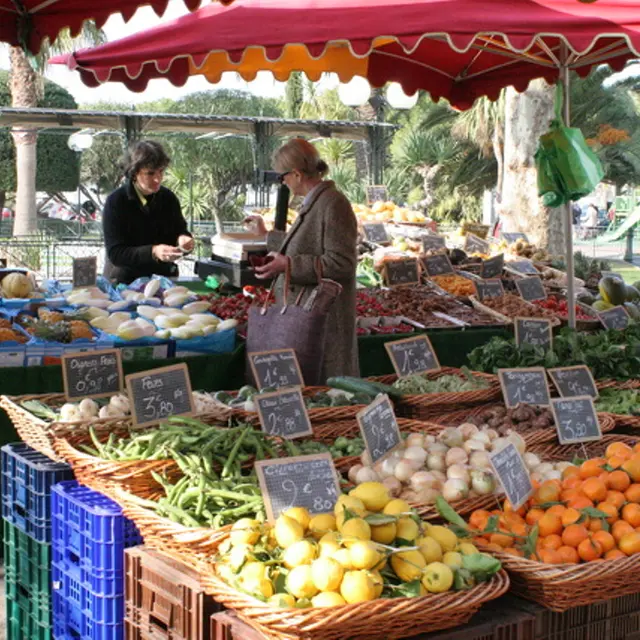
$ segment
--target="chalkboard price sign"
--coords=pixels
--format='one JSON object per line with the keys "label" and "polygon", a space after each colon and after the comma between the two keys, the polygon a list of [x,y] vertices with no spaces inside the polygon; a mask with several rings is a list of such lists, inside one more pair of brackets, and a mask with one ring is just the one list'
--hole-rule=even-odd
{"label": "chalkboard price sign", "polygon": [[423,248],[425,252],[431,250],[436,250],[445,248],[446,246],[445,238],[443,236],[435,235],[423,235],[422,240]]}
{"label": "chalkboard price sign", "polygon": [[121,355],[120,350],[113,349],[83,353],[70,354],[62,356],[62,367],[64,391],[67,400],[71,401],[89,397],[94,398],[110,396],[121,392],[123,387],[123,377]]}
{"label": "chalkboard price sign", "polygon": [[304,507],[313,515],[324,513],[332,513],[338,498],[341,493],[338,476],[330,452],[313,455],[257,461],[255,467],[265,504],[267,515],[270,522],[274,521],[285,511],[293,507]]}
{"label": "chalkboard price sign", "polygon": [[464,248],[465,252],[470,253],[475,253],[488,254],[490,246],[488,242],[471,233],[467,233],[465,239],[465,243]]}
{"label": "chalkboard price sign", "polygon": [[532,367],[530,368],[506,369],[499,369],[498,373],[506,406],[510,408],[517,406],[520,403],[542,406],[549,406],[550,395],[544,367]]}
{"label": "chalkboard price sign", "polygon": [[516,344],[519,346],[523,344],[530,344],[534,346],[539,346],[547,350],[551,348],[552,344],[552,330],[550,321],[542,318],[538,319],[521,317],[514,318],[515,326],[515,330]]}
{"label": "chalkboard price sign", "polygon": [[389,244],[390,241],[384,224],[380,223],[369,223],[367,224],[363,224],[363,230],[367,241],[374,243],[383,245],[385,244]]}
{"label": "chalkboard price sign", "polygon": [[268,434],[288,439],[292,439],[312,434],[312,428],[301,391],[297,389],[292,389],[254,396],[254,400],[259,416],[263,431]]}
{"label": "chalkboard price sign", "polygon": [[481,278],[486,279],[494,278],[500,276],[502,273],[504,265],[504,254],[500,254],[487,260],[484,260],[481,265],[480,274]]}
{"label": "chalkboard price sign", "polygon": [[516,510],[524,504],[528,499],[533,491],[533,487],[528,470],[520,454],[513,443],[509,443],[506,447],[497,452],[490,455],[490,462],[496,476],[498,477],[511,504],[513,509]]}
{"label": "chalkboard price sign", "polygon": [[512,269],[526,275],[539,275],[539,272],[536,268],[532,261],[524,259],[519,260],[511,261],[506,265]]}
{"label": "chalkboard price sign", "polygon": [[388,199],[388,192],[386,186],[382,185],[370,185],[366,187],[367,201],[369,205],[373,204],[376,202],[386,202]]}
{"label": "chalkboard price sign", "polygon": [[520,295],[523,299],[528,301],[543,300],[547,299],[547,294],[544,288],[544,286],[540,277],[534,276],[523,278],[519,278],[515,280],[516,287]]}
{"label": "chalkboard price sign", "polygon": [[132,406],[132,420],[138,427],[157,423],[169,417],[178,415],[189,416],[194,413],[194,408],[190,378],[186,363],[179,364],[128,375],[124,378]]}
{"label": "chalkboard price sign", "polygon": [[406,377],[412,375],[440,369],[440,364],[430,341],[426,335],[421,335],[410,338],[385,343],[385,347],[398,377]]}
{"label": "chalkboard price sign", "polygon": [[616,306],[612,308],[598,313],[598,316],[603,325],[607,329],[612,329],[623,330],[627,328],[630,318],[626,310],[623,306]]}
{"label": "chalkboard price sign", "polygon": [[429,276],[434,276],[454,273],[452,265],[448,256],[444,254],[439,254],[437,255],[427,256],[423,258],[423,262],[426,271]]}
{"label": "chalkboard price sign", "polygon": [[97,278],[97,259],[96,255],[91,257],[77,258],[73,259],[73,267],[72,283],[74,288],[83,287],[95,286]]}
{"label": "chalkboard price sign", "polygon": [[528,243],[528,238],[525,233],[517,232],[502,232],[502,236],[505,241],[509,243],[514,243],[519,240],[523,240],[523,241]]}
{"label": "chalkboard price sign", "polygon": [[277,350],[260,352],[253,352],[248,354],[250,365],[256,386],[260,389],[299,386],[304,386],[303,376],[294,350],[290,349]]}
{"label": "chalkboard price sign", "polygon": [[478,299],[482,300],[486,298],[501,297],[504,295],[504,288],[500,279],[493,279],[489,280],[474,280],[474,283]]}
{"label": "chalkboard price sign", "polygon": [[599,440],[603,437],[594,404],[592,396],[579,396],[571,398],[555,398],[551,400],[551,409],[554,416],[559,441],[561,445]]}
{"label": "chalkboard price sign", "polygon": [[566,397],[589,396],[593,398],[597,398],[599,394],[590,369],[585,365],[577,365],[577,366],[547,369],[551,379],[562,397]]}
{"label": "chalkboard price sign", "polygon": [[419,284],[420,278],[419,264],[417,259],[406,259],[402,260],[396,260],[385,262],[385,273],[387,285],[391,287],[395,286],[411,284]]}
{"label": "chalkboard price sign", "polygon": [[384,395],[379,395],[374,402],[358,413],[356,417],[364,440],[366,448],[372,462],[376,463],[401,444],[402,439],[393,408],[388,396]]}

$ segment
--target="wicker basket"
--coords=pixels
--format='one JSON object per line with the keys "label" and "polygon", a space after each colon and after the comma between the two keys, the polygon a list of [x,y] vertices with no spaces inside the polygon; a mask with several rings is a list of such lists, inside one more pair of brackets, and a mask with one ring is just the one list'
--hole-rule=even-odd
{"label": "wicker basket", "polygon": [[632,447],[640,441],[640,438],[629,436],[614,434],[608,434],[603,436],[601,440],[569,445],[556,445],[549,443],[534,444],[528,450],[537,455],[544,461],[555,462],[570,461],[576,456],[582,459],[602,456],[609,445],[615,442],[622,442]]}
{"label": "wicker basket", "polygon": [[[494,310],[480,302],[475,296],[471,296],[470,300],[474,308],[482,312],[492,316],[508,324],[513,324],[514,320],[513,318],[506,316]],[[551,327],[556,327],[561,325],[561,319],[558,317],[550,318],[540,315],[538,317],[543,317],[550,320]],[[540,308],[526,301],[522,300],[523,304],[531,309],[532,313],[540,311]],[[531,317],[536,317],[535,315]]]}

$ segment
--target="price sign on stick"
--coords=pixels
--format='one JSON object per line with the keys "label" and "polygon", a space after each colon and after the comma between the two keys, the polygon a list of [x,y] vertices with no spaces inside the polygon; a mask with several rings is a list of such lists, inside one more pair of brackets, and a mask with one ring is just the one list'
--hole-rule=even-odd
{"label": "price sign on stick", "polygon": [[516,343],[519,347],[523,344],[530,344],[535,346],[539,346],[547,350],[552,347],[552,331],[551,322],[546,319],[539,319],[520,317],[514,318]]}
{"label": "price sign on stick", "polygon": [[391,402],[387,395],[379,395],[376,400],[358,413],[356,417],[364,440],[367,451],[373,463],[376,463],[401,444],[402,439]]}
{"label": "price sign on stick", "polygon": [[169,417],[178,415],[189,416],[194,413],[194,408],[191,385],[187,366],[184,363],[156,369],[125,376],[125,381],[129,397],[132,404],[132,416],[134,424],[138,426],[143,426],[156,423]]}
{"label": "price sign on stick", "polygon": [[523,241],[528,243],[528,238],[525,233],[517,232],[503,232],[502,235],[504,240],[509,243],[514,243],[519,240],[523,240]]}
{"label": "price sign on stick", "polygon": [[442,249],[446,247],[446,242],[444,236],[430,235],[423,235],[422,240],[423,248],[425,252],[431,250],[437,250]]}
{"label": "price sign on stick", "polygon": [[405,259],[403,260],[396,260],[385,262],[385,279],[389,287],[411,284],[420,284],[420,273],[418,259]]}
{"label": "price sign on stick", "polygon": [[527,275],[539,275],[539,272],[536,268],[532,261],[525,259],[520,260],[512,261],[507,264],[508,267],[521,273]]}
{"label": "price sign on stick", "polygon": [[465,239],[464,250],[468,253],[475,253],[488,254],[490,249],[489,242],[486,241],[471,233],[467,233]]}
{"label": "price sign on stick", "polygon": [[592,396],[580,396],[571,398],[555,398],[551,400],[551,409],[554,416],[559,441],[561,445],[600,440],[602,436],[601,430]]}
{"label": "price sign on stick", "polygon": [[333,513],[338,497],[341,493],[338,476],[330,452],[313,455],[258,461],[255,466],[269,521],[273,522],[285,511],[293,507],[304,507],[313,515],[324,513]]}
{"label": "price sign on stick", "polygon": [[434,276],[454,273],[454,270],[448,256],[444,254],[437,254],[439,255],[428,256],[423,258],[423,262],[426,271],[429,276]]}
{"label": "price sign on stick", "polygon": [[80,400],[86,397],[96,398],[110,396],[121,392],[123,388],[123,376],[121,356],[120,350],[114,350],[93,351],[85,353],[62,355],[62,368],[65,397],[68,401]]}
{"label": "price sign on stick", "polygon": [[623,306],[616,306],[612,308],[598,313],[599,318],[606,329],[613,329],[622,330],[627,328],[630,318],[626,310]]}
{"label": "price sign on stick", "polygon": [[527,301],[546,300],[547,294],[541,279],[537,275],[524,278],[519,278],[515,280],[516,287],[521,297]]}
{"label": "price sign on stick", "polygon": [[482,262],[480,272],[480,277],[484,279],[499,277],[502,273],[504,265],[504,254],[500,254]]}
{"label": "price sign on stick", "polygon": [[406,377],[412,375],[440,369],[441,368],[437,357],[429,339],[426,335],[420,335],[411,338],[385,343],[385,347],[398,377]]}
{"label": "price sign on stick", "polygon": [[599,394],[594,379],[590,370],[586,365],[577,365],[577,366],[547,369],[553,383],[562,397],[566,397],[589,396],[593,398],[597,398]]}
{"label": "price sign on stick", "polygon": [[255,396],[254,400],[259,416],[263,431],[268,434],[288,439],[292,439],[312,434],[312,428],[300,388],[291,390],[282,390],[277,392]]}
{"label": "price sign on stick", "polygon": [[363,224],[363,229],[366,240],[372,243],[384,245],[385,244],[389,244],[390,241],[384,224],[380,223],[369,223],[367,224]]}
{"label": "price sign on stick", "polygon": [[504,288],[500,279],[493,279],[489,280],[474,280],[474,284],[477,296],[480,301],[486,298],[501,297],[504,295]]}
{"label": "price sign on stick", "polygon": [[506,406],[510,408],[517,406],[519,403],[523,403],[540,406],[549,406],[550,395],[544,367],[532,367],[530,368],[506,369],[499,369],[498,373]]}
{"label": "price sign on stick", "polygon": [[77,258],[73,258],[72,275],[72,283],[74,288],[95,286],[97,278],[97,259],[96,255],[91,257]]}
{"label": "price sign on stick", "polygon": [[386,202],[388,199],[388,192],[386,186],[382,185],[370,185],[366,187],[367,201],[369,205],[373,204],[377,202]]}
{"label": "price sign on stick", "polygon": [[528,470],[520,454],[513,443],[509,443],[506,447],[497,452],[490,455],[490,462],[495,474],[499,479],[510,502],[515,511],[524,504],[528,499],[533,491],[533,487]]}
{"label": "price sign on stick", "polygon": [[288,387],[293,386],[304,386],[304,382],[295,351],[290,349],[248,353],[248,357],[255,383],[259,389]]}

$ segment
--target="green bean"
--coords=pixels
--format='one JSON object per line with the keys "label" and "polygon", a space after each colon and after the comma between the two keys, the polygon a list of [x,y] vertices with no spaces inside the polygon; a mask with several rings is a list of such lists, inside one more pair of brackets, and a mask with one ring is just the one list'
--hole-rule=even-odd
{"label": "green bean", "polygon": [[229,476],[232,466],[235,462],[235,459],[239,451],[241,446],[244,439],[249,433],[252,427],[246,427],[236,441],[233,447],[229,453],[227,460],[223,468],[221,475],[223,478]]}

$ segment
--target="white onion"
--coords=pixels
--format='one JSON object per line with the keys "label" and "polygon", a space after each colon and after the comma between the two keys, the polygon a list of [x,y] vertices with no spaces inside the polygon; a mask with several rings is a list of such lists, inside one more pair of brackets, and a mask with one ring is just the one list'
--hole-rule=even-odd
{"label": "white onion", "polygon": [[487,471],[479,470],[473,470],[471,473],[471,488],[479,495],[487,495],[493,493],[495,486],[495,480],[493,475]]}
{"label": "white onion", "polygon": [[446,467],[444,455],[440,454],[431,454],[427,456],[426,464],[427,468],[432,471],[445,471]]}
{"label": "white onion", "polygon": [[456,464],[466,464],[468,461],[468,456],[467,452],[463,449],[459,447],[452,448],[446,453],[445,460],[446,465],[449,466]]}
{"label": "white onion", "polygon": [[396,464],[397,466],[397,461],[390,457],[386,457],[382,462],[378,471],[380,475],[383,479],[394,475]]}
{"label": "white onion", "polygon": [[382,483],[387,489],[391,497],[395,497],[399,496],[402,490],[402,483],[393,476],[390,476],[383,479]]}
{"label": "white onion", "polygon": [[469,464],[472,468],[481,469],[485,469],[487,470],[491,468],[490,459],[489,454],[485,451],[474,451],[470,456],[469,460]]}
{"label": "white onion", "polygon": [[500,451],[509,445],[510,441],[506,438],[500,437],[493,440],[492,445],[492,452],[496,452]]}
{"label": "white onion", "polygon": [[492,441],[498,438],[499,434],[496,430],[491,428],[487,428],[485,431],[489,437]]}
{"label": "white onion", "polygon": [[475,424],[467,422],[459,425],[458,429],[462,434],[465,439],[471,438],[474,434],[478,432],[478,428]]}
{"label": "white onion", "polygon": [[540,464],[536,467],[535,471],[542,476],[549,472],[554,471],[554,465],[551,463],[546,462]]}
{"label": "white onion", "polygon": [[356,484],[356,474],[357,474],[359,470],[363,468],[363,465],[359,464],[356,464],[349,469],[348,474],[348,478],[350,482]]}
{"label": "white onion", "polygon": [[561,480],[562,478],[562,474],[559,470],[554,470],[543,474],[543,481],[552,480]]}
{"label": "white onion", "polygon": [[533,470],[539,466],[541,462],[539,458],[536,454],[529,452],[525,452],[523,456],[523,461],[524,459],[525,464],[529,470]]}
{"label": "white onion", "polygon": [[418,446],[409,446],[404,452],[403,458],[406,460],[415,460],[421,466],[423,465],[426,459],[428,454],[422,447]]}
{"label": "white onion", "polygon": [[400,461],[403,457],[404,449],[400,448],[395,450],[389,454],[388,459],[390,459],[396,462],[396,463]]}
{"label": "white onion", "polygon": [[473,435],[471,439],[477,441],[481,442],[486,445],[488,445],[491,443],[491,439],[487,433],[486,431],[479,431],[474,435]]}
{"label": "white onion", "polygon": [[435,503],[436,499],[440,494],[438,490],[430,488],[423,488],[416,491],[416,501],[425,504],[431,504]]}
{"label": "white onion", "polygon": [[447,427],[440,433],[439,437],[440,441],[449,447],[460,447],[463,442],[463,437],[461,433],[454,427]]}
{"label": "white onion", "polygon": [[412,468],[414,472],[420,471],[420,470],[424,469],[424,463],[419,460],[408,458],[403,458],[401,461],[408,463]]}
{"label": "white onion", "polygon": [[411,488],[417,491],[424,488],[439,488],[442,484],[433,473],[426,471],[419,471],[413,475],[410,481]]}
{"label": "white onion", "polygon": [[368,466],[372,465],[372,461],[370,456],[368,452],[365,449],[361,455],[361,462],[363,466]]}
{"label": "white onion", "polygon": [[415,471],[411,465],[406,460],[401,460],[396,466],[394,472],[395,477],[401,482],[405,482],[409,481]]}
{"label": "white onion", "polygon": [[460,464],[455,464],[450,466],[447,470],[447,479],[461,479],[468,483],[470,482],[470,476],[469,471],[464,465]]}
{"label": "white onion", "polygon": [[414,502],[412,503],[418,502],[418,498],[417,493],[409,489],[406,489],[400,493],[399,498],[404,500],[408,502]]}
{"label": "white onion", "polygon": [[485,451],[486,448],[484,443],[480,441],[473,439],[469,439],[463,444],[463,448],[468,454],[472,454],[472,452],[477,451]]}
{"label": "white onion", "polygon": [[429,445],[428,450],[428,454],[435,454],[437,453],[444,454],[450,449],[447,445],[441,442],[437,441]]}
{"label": "white onion", "polygon": [[576,466],[569,462],[559,462],[555,464],[556,471],[557,470],[561,472],[562,472],[567,468]]}
{"label": "white onion", "polygon": [[508,440],[513,443],[520,454],[523,455],[526,450],[526,443],[524,439],[518,433],[514,431],[510,431],[507,437]]}
{"label": "white onion", "polygon": [[363,467],[356,473],[356,484],[361,484],[367,482],[380,482],[380,477],[372,468],[368,467]]}
{"label": "white onion", "polygon": [[425,434],[424,439],[423,448],[428,449],[429,445],[430,445],[436,442],[436,439],[434,435],[430,434]]}
{"label": "white onion", "polygon": [[469,489],[468,485],[463,480],[456,478],[446,480],[442,492],[443,498],[449,502],[454,502],[463,499],[468,496]]}
{"label": "white onion", "polygon": [[441,485],[445,482],[447,478],[444,472],[439,470],[430,470],[429,472],[439,481]]}
{"label": "white onion", "polygon": [[408,448],[415,447],[424,447],[424,435],[420,433],[411,433],[407,438],[405,442]]}

